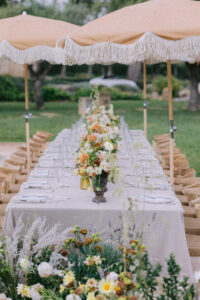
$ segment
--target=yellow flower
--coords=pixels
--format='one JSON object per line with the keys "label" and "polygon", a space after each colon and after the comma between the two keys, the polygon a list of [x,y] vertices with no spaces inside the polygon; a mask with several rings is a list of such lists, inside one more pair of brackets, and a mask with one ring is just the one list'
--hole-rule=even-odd
{"label": "yellow flower", "polygon": [[62,285],[60,285],[60,290],[59,291],[61,295],[65,289],[66,288]]}
{"label": "yellow flower", "polygon": [[85,167],[80,167],[79,170],[79,172],[81,176],[85,175],[85,171],[86,171]]}
{"label": "yellow flower", "polygon": [[119,291],[120,291],[120,289],[117,285],[114,289],[116,293]]}
{"label": "yellow flower", "polygon": [[99,282],[99,291],[100,293],[108,295],[115,292],[116,283],[113,280],[103,279]]}
{"label": "yellow flower", "polygon": [[87,300],[96,300],[96,298],[94,292],[90,292],[87,296]]}
{"label": "yellow flower", "polygon": [[69,271],[63,278],[63,283],[66,287],[67,286],[75,280],[75,277],[73,272],[71,271]]}

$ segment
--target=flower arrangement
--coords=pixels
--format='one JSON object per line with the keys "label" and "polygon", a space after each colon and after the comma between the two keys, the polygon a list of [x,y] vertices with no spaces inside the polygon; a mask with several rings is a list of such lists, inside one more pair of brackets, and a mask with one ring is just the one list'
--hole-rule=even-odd
{"label": "flower arrangement", "polygon": [[[69,300],[135,300],[143,299],[148,300],[156,299],[159,300],[170,299],[174,300],[183,299],[187,300],[194,299],[194,286],[189,284],[186,277],[180,282],[178,278],[180,271],[180,267],[176,264],[174,256],[172,254],[168,261],[168,276],[161,278],[160,273],[162,268],[161,265],[151,266],[145,246],[138,240],[131,240],[128,247],[121,245],[119,247],[109,242],[102,242],[99,234],[89,234],[87,229],[80,229],[77,225],[71,230],[62,231],[58,224],[51,229],[46,229],[45,220],[37,219],[25,235],[21,230],[23,224],[21,221],[17,226],[12,237],[2,237],[0,247],[0,300],[19,299],[27,299],[40,300],[45,299],[60,300],[64,299]],[[161,279],[161,289],[158,288],[158,279]]]}
{"label": "flower arrangement", "polygon": [[93,103],[91,110],[86,113],[84,119],[84,125],[85,131],[82,137],[79,150],[77,152],[77,157],[75,160],[76,166],[74,172],[75,175],[81,175],[81,188],[86,190],[93,191],[94,185],[97,191],[101,191],[101,178],[103,177],[108,178],[109,181],[113,181],[115,173],[119,171],[115,163],[117,158],[116,154],[120,145],[119,126],[119,116],[115,116],[113,110],[113,105],[109,105],[108,107],[102,106],[98,106],[98,92],[96,92],[95,97],[96,100]]}

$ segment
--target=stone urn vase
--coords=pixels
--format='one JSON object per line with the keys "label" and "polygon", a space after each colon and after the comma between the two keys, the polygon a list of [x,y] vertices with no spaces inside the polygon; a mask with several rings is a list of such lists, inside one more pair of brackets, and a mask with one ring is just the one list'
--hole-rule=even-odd
{"label": "stone urn vase", "polygon": [[103,172],[101,176],[100,177],[100,187],[96,185],[94,181],[93,182],[93,187],[95,195],[95,196],[92,201],[98,203],[103,203],[107,202],[105,196],[104,198],[104,193],[108,191],[107,185],[108,179],[108,174],[104,172]]}

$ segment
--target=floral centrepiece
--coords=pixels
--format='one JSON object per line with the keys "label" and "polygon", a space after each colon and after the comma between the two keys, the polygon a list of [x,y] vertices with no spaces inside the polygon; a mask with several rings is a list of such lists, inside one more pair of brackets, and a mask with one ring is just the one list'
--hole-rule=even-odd
{"label": "floral centrepiece", "polygon": [[82,137],[79,149],[75,160],[76,166],[74,172],[75,175],[81,175],[81,188],[86,190],[98,192],[107,192],[107,180],[114,182],[115,175],[119,170],[116,163],[117,159],[116,154],[120,146],[119,125],[119,116],[115,116],[113,110],[113,105],[109,105],[108,107],[96,105],[98,101],[94,101],[91,109],[84,117],[84,127],[85,131]]}
{"label": "floral centrepiece", "polygon": [[[80,229],[77,225],[71,230],[66,230],[59,233],[60,228],[57,225],[51,229],[46,229],[44,220],[38,219],[33,224],[26,235],[20,235],[20,231],[23,223],[18,224],[12,237],[1,237],[0,242],[0,300],[20,299],[47,300],[47,299],[56,300],[140,300],[144,299],[149,300],[153,299],[162,300],[166,299],[171,300],[185,299],[186,300],[194,299],[194,286],[189,284],[186,277],[181,282],[178,278],[180,271],[180,267],[176,264],[173,254],[168,261],[168,275],[162,278],[159,276],[162,268],[160,264],[154,266],[150,263],[145,246],[138,240],[130,240],[127,247],[121,245],[120,247],[109,242],[102,242],[99,233],[89,235],[87,229]],[[158,290],[158,279],[162,284],[162,290]],[[33,238],[37,232],[37,239]],[[39,223],[41,228],[38,230]]]}

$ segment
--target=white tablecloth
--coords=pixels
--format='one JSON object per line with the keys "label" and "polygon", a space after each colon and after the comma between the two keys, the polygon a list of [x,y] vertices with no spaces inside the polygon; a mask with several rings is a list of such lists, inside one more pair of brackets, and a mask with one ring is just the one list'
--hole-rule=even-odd
{"label": "white tablecloth", "polygon": [[[70,130],[63,130],[45,153],[36,168],[31,174],[27,183],[23,185],[19,193],[12,199],[7,208],[7,215],[4,229],[6,234],[11,234],[19,217],[23,214],[24,225],[27,229],[34,219],[38,217],[46,217],[49,225],[57,223],[62,224],[63,228],[70,227],[78,225],[82,228],[86,228],[93,232],[100,232],[103,239],[119,240],[123,235],[123,226],[124,219],[128,230],[128,239],[137,237],[141,237],[148,249],[151,261],[154,263],[158,262],[164,265],[163,273],[166,273],[166,260],[172,252],[175,254],[176,258],[182,269],[182,275],[187,275],[192,279],[192,269],[185,236],[183,220],[183,211],[178,199],[176,198],[160,165],[151,146],[145,138],[142,131],[131,131],[135,151],[137,155],[136,159],[132,161],[128,159],[122,149],[119,155],[119,163],[121,166],[121,173],[124,173],[117,185],[109,184],[108,191],[105,195],[107,199],[107,203],[97,204],[91,201],[94,195],[80,189],[80,178],[74,176],[71,168],[65,168],[66,173],[62,172],[62,179],[54,194],[49,186],[53,185],[51,176],[46,176],[57,170],[64,169],[65,164],[62,159],[53,162],[49,162],[52,157],[57,157],[55,151],[61,151],[63,143],[70,140]],[[43,189],[33,188],[27,188],[26,184],[31,185],[35,182],[43,183]],[[130,163],[135,165],[133,171],[129,175]],[[48,201],[42,202],[46,200],[44,195],[49,195]],[[20,201],[26,198],[30,201]],[[40,198],[35,197],[36,194],[40,195]],[[35,174],[41,177],[34,177]],[[77,136],[77,141],[81,137]],[[35,203],[41,200],[41,203]]]}

